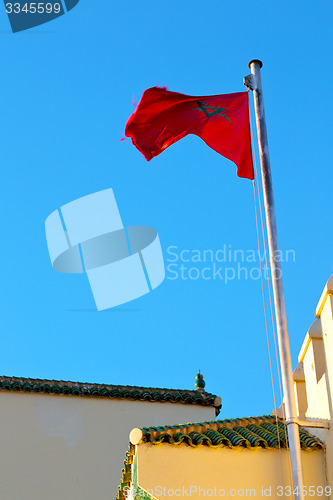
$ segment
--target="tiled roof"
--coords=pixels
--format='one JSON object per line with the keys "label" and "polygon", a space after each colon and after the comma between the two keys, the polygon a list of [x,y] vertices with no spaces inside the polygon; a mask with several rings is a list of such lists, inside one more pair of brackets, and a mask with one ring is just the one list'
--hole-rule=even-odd
{"label": "tiled roof", "polygon": [[78,396],[87,396],[104,397],[114,399],[125,399],[155,402],[165,402],[212,406],[218,410],[221,406],[221,400],[213,394],[191,390],[182,390],[162,388],[150,388],[144,387],[97,384],[63,381],[34,379],[0,376],[0,391],[12,391],[32,393],[42,393]]}
{"label": "tiled roof", "polygon": [[[126,500],[127,489],[133,481],[133,463],[136,444],[150,443],[154,445],[164,443],[177,446],[182,444],[197,448],[201,446],[207,446],[211,448],[218,448],[227,447],[232,449],[240,447],[247,448],[253,448],[260,447],[266,449],[278,448],[280,442],[281,447],[286,448],[286,441],[285,424],[282,420],[270,415],[263,416],[220,420],[153,427],[144,427],[140,429],[133,429],[130,435],[130,447],[125,459],[121,482],[118,491],[117,500]],[[321,449],[325,446],[321,441],[301,428],[299,432],[302,450],[312,450]]]}
{"label": "tiled roof", "polygon": [[[280,419],[277,422],[275,416],[266,416],[230,419],[205,422],[190,423],[179,425],[155,427],[147,427],[133,430],[130,437],[132,444],[147,443],[151,443],[155,445],[162,443],[168,443],[174,445],[184,444],[193,447],[206,446],[214,448],[223,447],[227,447],[231,448],[240,447],[253,448],[257,447],[268,448],[277,448],[280,440],[280,447],[286,447],[286,431],[284,422]],[[322,442],[302,429],[300,429],[299,434],[302,449],[307,450],[319,449],[323,447]]]}
{"label": "tiled roof", "polygon": [[127,494],[128,490],[131,485],[133,481],[133,464],[135,451],[134,450],[134,446],[130,444],[130,449],[126,453],[126,457],[124,461],[124,467],[122,470],[122,476],[120,485],[118,487],[118,492],[116,500],[126,500],[128,495]]}

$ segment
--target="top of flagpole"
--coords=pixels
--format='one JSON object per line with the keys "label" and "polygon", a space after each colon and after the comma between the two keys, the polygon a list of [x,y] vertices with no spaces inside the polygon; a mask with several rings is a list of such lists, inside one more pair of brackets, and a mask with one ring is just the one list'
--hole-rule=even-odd
{"label": "top of flagpole", "polygon": [[251,64],[255,62],[259,64],[261,69],[263,66],[263,62],[260,60],[258,59],[254,59],[252,60],[248,63],[248,66],[251,70]]}

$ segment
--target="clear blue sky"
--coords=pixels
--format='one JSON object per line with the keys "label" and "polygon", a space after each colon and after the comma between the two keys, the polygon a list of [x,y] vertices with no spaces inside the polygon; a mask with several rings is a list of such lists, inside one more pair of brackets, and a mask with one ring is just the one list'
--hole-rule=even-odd
{"label": "clear blue sky", "polygon": [[198,0],[142,1],[81,0],[71,12],[43,26],[13,35],[4,8],[0,8],[1,80],[1,205],[2,215],[1,330],[0,373],[8,375],[106,383],[182,388],[192,388],[199,367],[204,375],[207,390],[222,396],[224,417],[270,413],[273,407],[259,280],[234,279],[227,284],[221,280],[166,280],[155,292],[115,309],[97,313],[87,279],[81,275],[67,275],[54,272],[49,261],[43,222],[54,209],[81,196],[112,187],[125,224],[151,226],[158,230],[166,260],[169,246],[191,250],[231,248],[257,250],[252,185],[249,180],[236,178],[235,165],[208,148],[198,137],[187,137],[148,163],[132,145],[120,141],[127,118],[133,112],[132,95],[138,101],[144,89],[158,84],[186,94],[203,95],[244,91],[242,78],[249,73],[248,60],[259,57],[265,63],[262,72],[281,250],[294,249],[296,261],[283,264],[288,318],[294,367],[305,334],[314,319],[314,310],[325,283],[333,271],[332,252],[332,35],[332,3],[328,1],[260,2],[212,0],[208,4]]}

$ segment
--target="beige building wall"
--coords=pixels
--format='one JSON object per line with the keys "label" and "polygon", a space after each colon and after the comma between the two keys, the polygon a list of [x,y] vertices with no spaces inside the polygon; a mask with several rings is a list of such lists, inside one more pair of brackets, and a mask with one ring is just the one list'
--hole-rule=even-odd
{"label": "beige building wall", "polygon": [[299,354],[299,363],[294,372],[294,384],[300,420],[314,421],[329,424],[329,429],[321,428],[306,428],[309,432],[321,439],[326,444],[326,457],[325,468],[329,485],[333,488],[333,406],[332,402],[333,386],[333,274],[324,289],[316,309],[316,319],[308,331]]}
{"label": "beige building wall", "polygon": [[327,390],[329,405],[329,419],[330,429],[327,433],[325,441],[326,446],[327,472],[328,481],[331,486],[333,486],[333,406],[332,402],[333,386],[333,274],[324,288],[316,310],[316,317],[320,318],[323,336],[323,341],[326,364],[326,370]]}
{"label": "beige building wall", "polygon": [[[316,319],[308,331],[301,348],[298,360],[303,366],[306,389],[307,407],[305,410],[305,417],[310,420],[317,419],[329,420],[330,414],[327,387],[326,363],[323,339],[322,328],[320,319]],[[302,407],[302,402],[299,406]]]}
{"label": "beige building wall", "polygon": [[[272,499],[292,497],[288,488],[292,484],[289,453],[286,449],[264,449],[260,448],[248,449],[242,447],[230,449],[226,447],[214,449],[204,446],[197,448],[192,448],[186,445],[173,446],[168,444],[155,445],[151,444],[143,444],[136,447],[138,464],[138,485],[148,491],[159,500],[166,500],[172,496],[172,489],[175,493],[173,499],[178,496],[182,498],[186,497],[192,500],[201,500],[207,496],[214,499],[231,497],[240,498],[256,497],[262,498],[266,496]],[[325,488],[326,484],[323,449],[314,451],[302,451],[302,456],[305,484],[309,493],[309,486],[314,487],[310,491],[322,492],[321,488]],[[315,499],[321,495],[310,495]],[[328,498],[323,494],[322,498]]]}
{"label": "beige building wall", "polygon": [[95,397],[19,393],[2,391],[0,395],[0,449],[0,500],[108,500],[116,498],[125,452],[128,447],[128,437],[132,427],[176,423],[190,421],[215,420],[215,408],[189,404],[123,400]]}
{"label": "beige building wall", "polygon": [[[299,363],[296,367],[293,373],[294,387],[296,403],[296,408],[299,419],[305,420],[308,407],[307,394],[305,378],[304,367],[303,363]],[[281,410],[280,415],[283,419],[284,415]]]}

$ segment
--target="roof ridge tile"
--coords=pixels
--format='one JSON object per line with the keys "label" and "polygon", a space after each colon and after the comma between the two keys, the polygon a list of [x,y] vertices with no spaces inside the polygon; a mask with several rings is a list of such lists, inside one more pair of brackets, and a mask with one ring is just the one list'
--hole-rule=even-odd
{"label": "roof ridge tile", "polygon": [[0,377],[0,392],[5,390],[30,393],[39,393],[44,392],[50,394],[62,394],[74,396],[94,396],[102,397],[137,400],[155,402],[166,402],[188,404],[195,404],[203,406],[214,406],[217,410],[221,407],[214,401],[218,399],[216,395],[206,392],[199,392],[195,390],[177,389],[151,387],[107,384],[69,381],[19,377],[9,377],[4,375]]}

